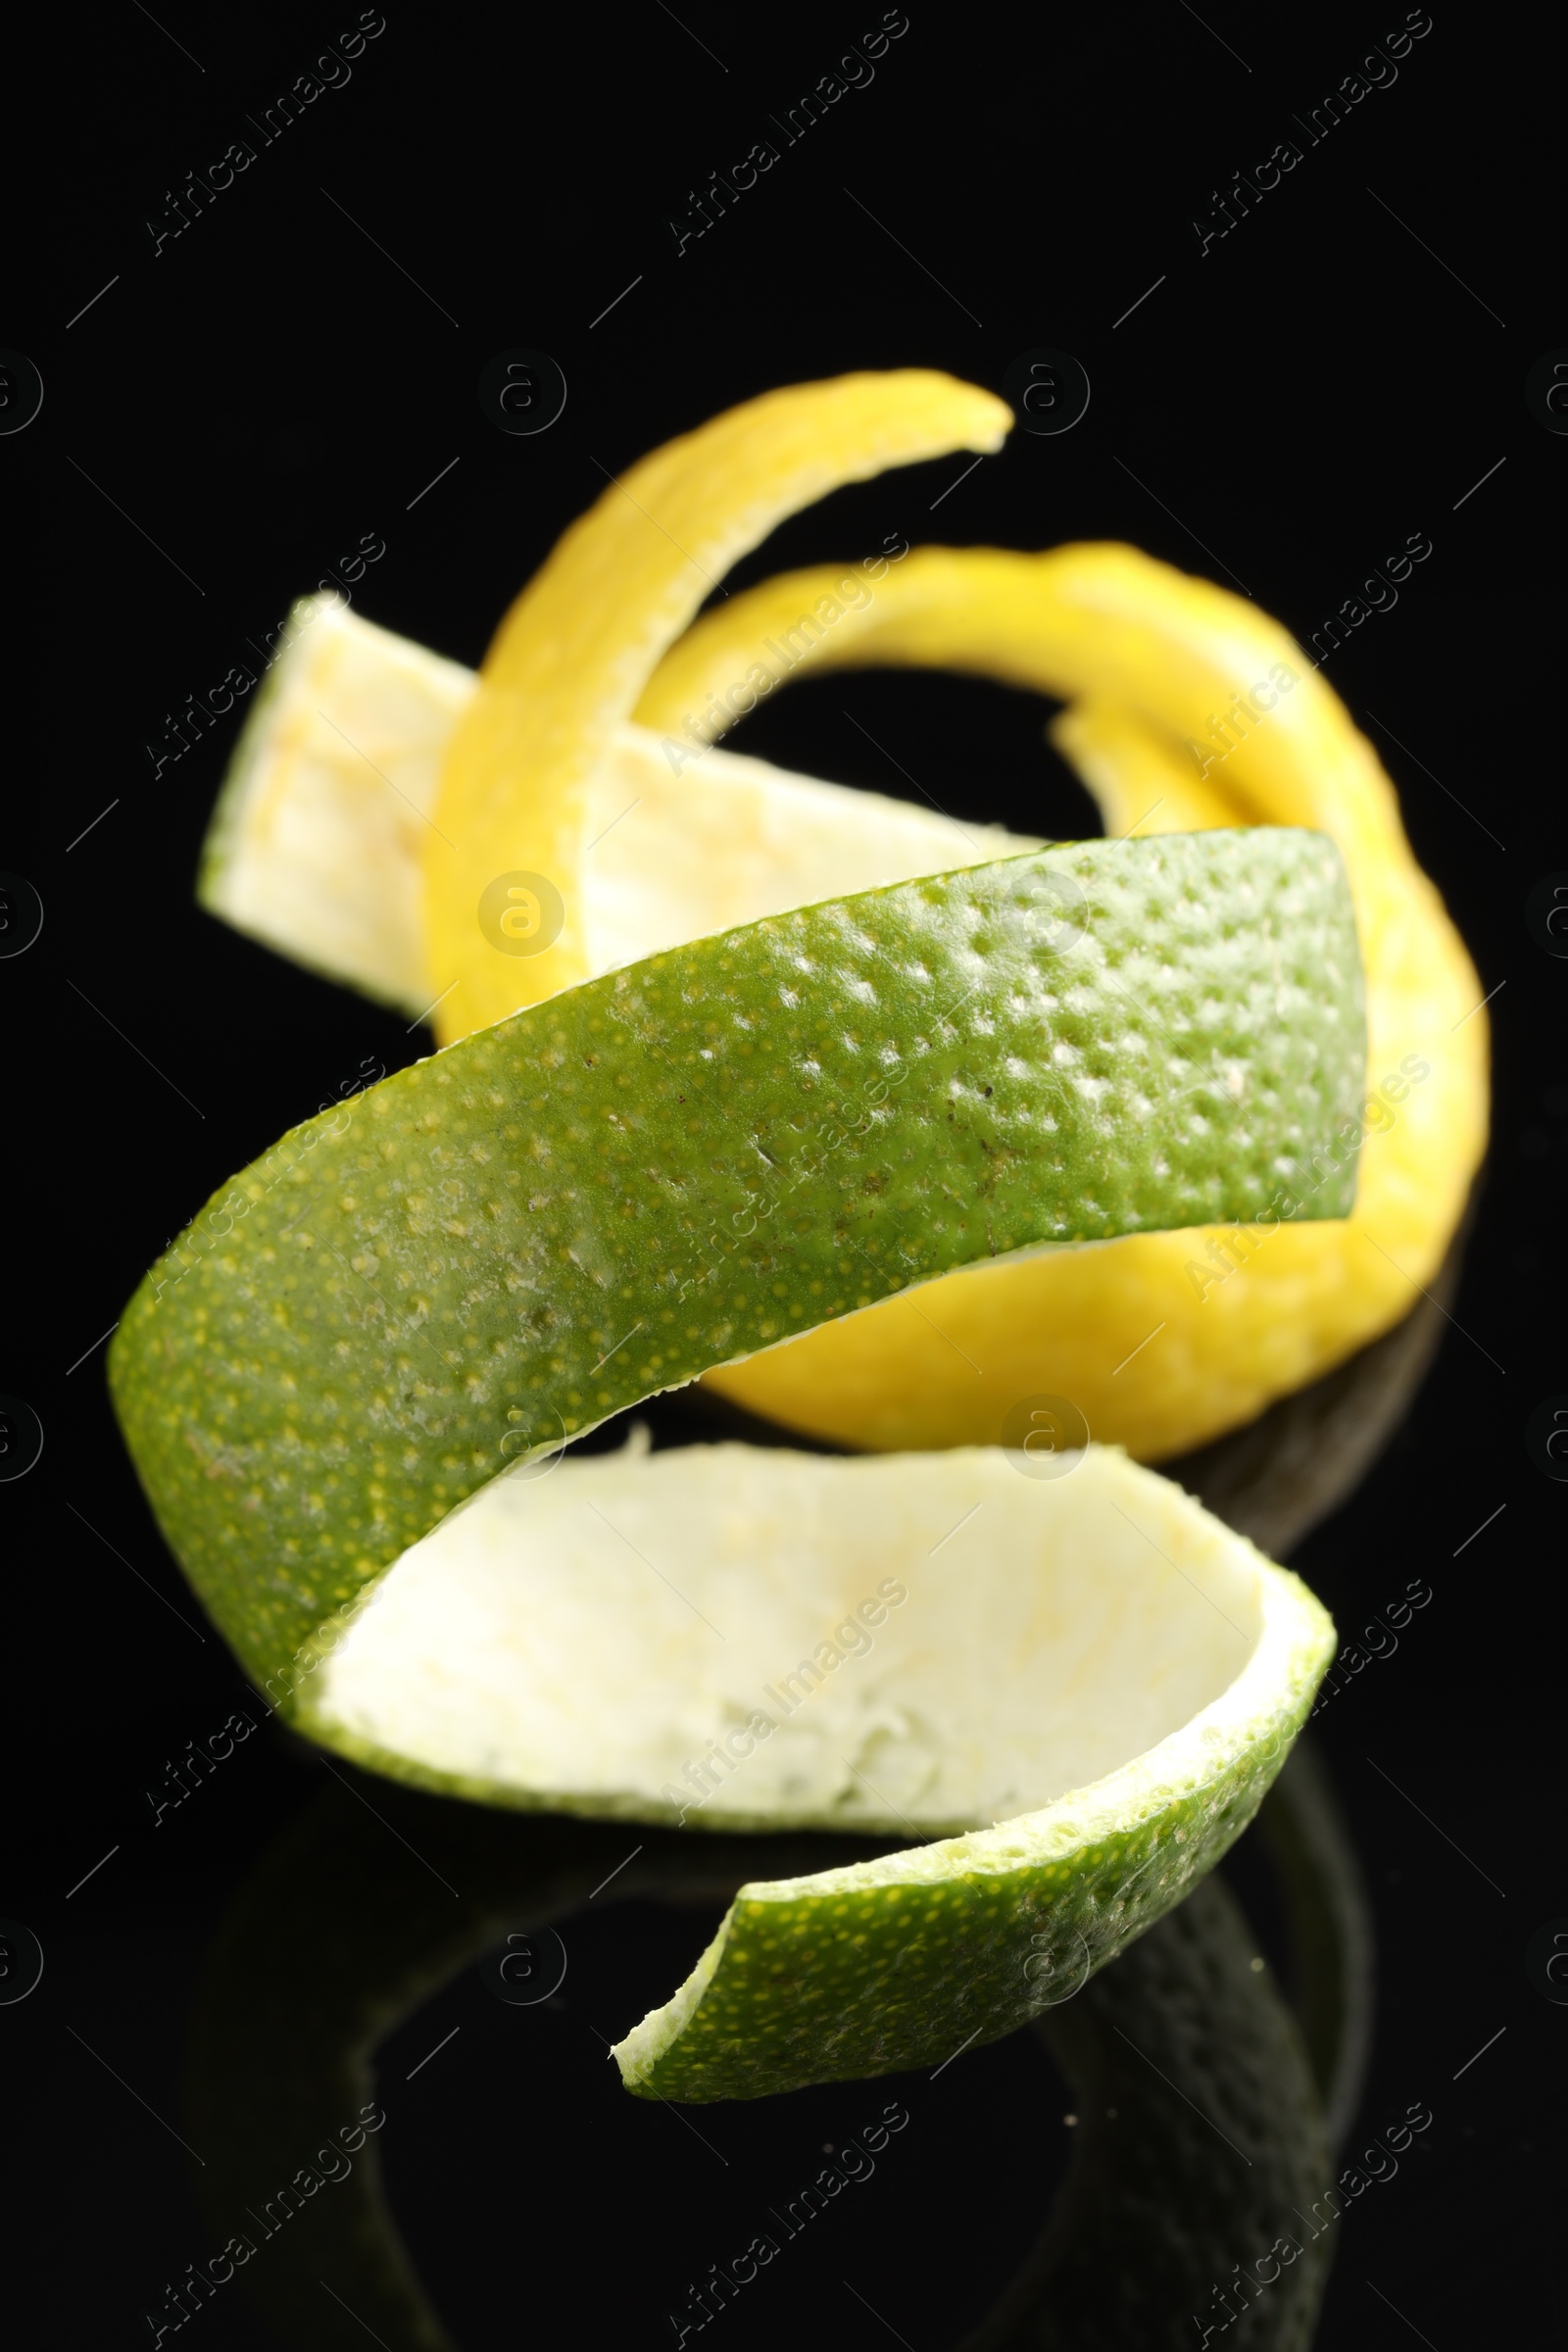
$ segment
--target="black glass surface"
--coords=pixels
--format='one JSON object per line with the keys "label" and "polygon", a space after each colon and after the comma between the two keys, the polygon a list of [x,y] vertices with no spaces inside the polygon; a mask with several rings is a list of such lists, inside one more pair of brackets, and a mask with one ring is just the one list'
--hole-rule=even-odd
{"label": "black glass surface", "polygon": [[[0,2051],[10,2341],[107,2347],[773,2345],[1370,2348],[1550,2341],[1564,2315],[1548,2253],[1560,2233],[1568,1911],[1562,1830],[1562,1187],[1568,1163],[1568,1000],[1558,671],[1567,443],[1552,387],[1565,328],[1551,239],[1561,29],[1473,18],[1310,22],[1237,13],[909,10],[906,25],[682,9],[315,15],[31,15],[14,60],[0,481],[10,520],[4,944],[6,1307],[0,1339],[8,1809],[0,1889]],[[1020,394],[1029,421],[997,459],[921,465],[838,493],[779,529],[724,585],[904,538],[1021,548],[1120,539],[1250,596],[1302,642],[1355,601],[1325,669],[1396,783],[1406,826],[1491,991],[1495,1092],[1491,1152],[1449,1262],[1376,1348],[1171,1472],[1311,1583],[1355,1649],[1255,1826],[1188,1903],[1037,2027],[921,2073],[690,2110],[628,2099],[606,2048],[682,1980],[741,1881],[873,1850],[852,1839],[739,1839],[495,1815],[355,1773],[270,1723],[157,1536],[107,1406],[103,1346],[143,1269],[224,1178],[363,1070],[416,1059],[427,1033],[265,951],[196,908],[195,861],[238,722],[215,689],[321,580],[369,617],[470,663],[561,532],[642,453],[769,386],[916,362]],[[872,670],[796,684],[731,739],[785,765],[1047,836],[1098,832],[1094,803],[1044,741],[1045,703],[972,678]],[[642,1409],[658,1446],[778,1436],[692,1396]],[[1365,1633],[1416,1577],[1432,1597],[1396,1641]],[[1362,588],[1414,534],[1433,546],[1393,596]],[[180,1761],[248,1712],[256,1725],[204,1779]]]}

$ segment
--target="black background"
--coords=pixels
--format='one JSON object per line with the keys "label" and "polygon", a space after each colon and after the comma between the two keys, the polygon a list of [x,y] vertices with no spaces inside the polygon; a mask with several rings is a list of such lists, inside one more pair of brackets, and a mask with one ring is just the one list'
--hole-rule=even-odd
{"label": "black background", "polygon": [[[43,895],[42,937],[0,974],[7,1051],[8,1274],[0,1386],[42,1415],[44,1457],[0,1498],[6,1552],[8,1852],[0,1907],[43,1939],[44,1982],[0,2019],[7,2233],[26,2342],[144,2343],[165,2283],[214,2249],[179,2140],[186,2008],[214,1923],[262,1851],[319,1790],[322,1767],[270,1730],[156,1832],[142,1792],[240,1701],[243,1682],[160,1544],[108,1413],[99,1340],[152,1258],[217,1186],[371,1057],[411,1060],[424,1034],[270,956],[195,909],[193,868],[235,721],[155,776],[145,746],[368,531],[386,540],[355,609],[472,664],[506,605],[604,480],[669,436],[766,387],[862,368],[931,364],[990,387],[1034,345],[1075,353],[1094,396],[1070,434],[1012,438],[930,512],[967,461],[911,468],[839,494],[779,531],[734,580],[906,537],[1022,547],[1117,538],[1248,591],[1302,638],[1413,532],[1435,552],[1328,667],[1396,781],[1410,833],[1494,997],[1494,1140],[1453,1322],[1416,1408],[1363,1487],[1296,1560],[1347,1628],[1422,1574],[1435,1595],[1406,1638],[1319,1719],[1376,1901],[1381,1989],[1366,2128],[1419,2098],[1435,2110],[1424,2152],[1346,2218],[1318,2341],[1338,2347],[1513,2340],[1565,2316],[1544,2259],[1561,2213],[1563,2038],[1568,2023],[1526,1980],[1529,1936],[1568,1909],[1561,1828],[1562,1494],[1526,1457],[1529,1412],[1567,1383],[1558,1337],[1567,971],[1526,932],[1530,886],[1567,860],[1560,811],[1562,439],[1526,411],[1526,369],[1567,337],[1551,219],[1561,40],[1532,16],[1441,10],[1397,73],[1203,257],[1187,224],[1404,14],[1319,19],[1221,5],[1054,14],[911,6],[908,31],[711,232],[679,253],[668,226],[881,12],[440,11],[400,6],[332,91],[157,256],[144,224],[338,33],[356,11],[205,13],[166,6],[39,15],[6,103],[11,166],[1,336],[42,370],[43,412],[0,451],[14,602],[5,864]],[[382,2055],[387,2182],[416,2262],[461,2342],[664,2340],[681,2290],[889,2095],[858,2084],[697,2115],[726,2169],[671,2114],[626,2100],[587,2028],[614,2036],[679,1981],[715,1916],[638,1904],[572,1928],[564,2007],[510,2012],[467,1975],[400,2028]],[[1065,2163],[1064,2089],[1026,2035],[905,2089],[913,2125],[832,2246],[771,2276],[723,2326],[760,2343],[884,2341],[845,2278],[916,2352],[951,2344],[1024,2249]],[[978,682],[875,672],[799,686],[746,725],[737,747],[893,795],[906,791],[846,710],[953,810],[1049,835],[1099,830],[1089,799],[1042,745],[1039,703]],[[570,387],[564,416],[538,438],[506,438],[479,412],[479,369],[513,344],[549,351]],[[232,2288],[191,2326],[213,2346],[269,2342]],[[453,2024],[467,2029],[410,2085],[403,2078]]]}

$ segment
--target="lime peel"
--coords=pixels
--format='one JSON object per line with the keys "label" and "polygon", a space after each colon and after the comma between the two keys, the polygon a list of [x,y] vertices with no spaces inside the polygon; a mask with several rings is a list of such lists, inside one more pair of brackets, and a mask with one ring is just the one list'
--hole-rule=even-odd
{"label": "lime peel", "polygon": [[[1109,1449],[1091,1448],[1071,1478],[1028,1490],[1048,1529],[1051,1512],[1067,1517],[1083,1581],[1100,1583],[1102,1617],[1130,1593],[1142,1617],[1102,1647],[1102,1681],[1084,1708],[1102,1725],[1134,1689],[1160,1676],[1160,1642],[1206,1634],[1218,1693],[1166,1736],[1102,1778],[998,1826],[802,1879],[745,1886],[690,1979],[614,2048],[624,2082],[637,2094],[694,2101],[760,2095],[812,2082],[939,2063],[969,2044],[997,2039],[1063,1998],[1178,1901],[1247,1826],[1300,1726],[1333,1649],[1334,1627],[1311,1593],[1164,1481]],[[1054,1551],[1037,1530],[1034,1544],[1002,1539],[999,1570],[1033,1596],[1064,1571],[1065,1541]],[[963,1452],[933,1459],[956,1492],[1012,1478],[1004,1456]],[[825,1466],[844,1478],[895,1480],[920,1457],[879,1457]],[[964,1680],[979,1738],[996,1682],[1018,1667],[999,1656],[993,1676]],[[1246,1637],[1211,1595],[1217,1584],[1251,1624]],[[1068,1621],[1082,1623],[1086,1596],[1070,1590],[1061,1599]],[[1045,1714],[1072,1704],[1071,1684],[1042,1701]],[[1226,1681],[1239,1639],[1250,1644],[1242,1670]],[[950,1631],[939,1614],[931,1639]]]}
{"label": "lime peel", "polygon": [[[146,1279],[115,1335],[109,1368],[122,1429],[170,1544],[247,1665],[273,1674],[378,1572],[486,1480],[644,1397],[969,1261],[1137,1229],[1263,1216],[1280,1186],[1298,1185],[1360,1099],[1364,1019],[1353,921],[1338,854],[1322,836],[1265,829],[1069,846],[830,903],[690,945],[565,992],[371,1088],[355,1103],[307,1123],[228,1187]],[[1353,1197],[1354,1161],[1316,1186],[1309,1207],[1342,1216]]]}
{"label": "lime peel", "polygon": [[1184,1895],[1248,1823],[1302,1722],[1334,1649],[1334,1627],[1312,1594],[1168,1481],[1105,1447],[1054,1457],[1050,1479],[1019,1474],[1019,1457],[995,1447],[907,1456],[828,1457],[720,1444],[647,1454],[635,1443],[619,1453],[567,1459],[544,1479],[497,1480],[410,1551],[319,1640],[300,1728],[351,1759],[451,1796],[726,1832],[818,1828],[939,1839],[814,1874],[745,1885],[690,1978],[615,2048],[624,2082],[638,2094],[701,2101],[941,2062],[970,2041],[995,2039],[1061,2000]]}

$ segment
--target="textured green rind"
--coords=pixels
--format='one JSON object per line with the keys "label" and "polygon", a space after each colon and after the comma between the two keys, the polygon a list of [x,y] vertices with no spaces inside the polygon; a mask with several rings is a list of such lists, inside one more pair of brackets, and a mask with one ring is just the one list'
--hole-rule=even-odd
{"label": "textured green rind", "polygon": [[[141,1284],[115,1337],[109,1370],[120,1421],[165,1535],[211,1612],[256,1679],[289,1682],[289,1660],[408,1545],[497,1472],[644,1397],[948,1269],[1036,1244],[1266,1215],[1283,1190],[1323,1217],[1348,1212],[1355,1172],[1330,1146],[1360,1101],[1364,1058],[1362,982],[1348,884],[1334,844],[1311,832],[1261,828],[1072,845],[806,908],[671,951],[527,1008],[302,1126],[221,1192]],[[1077,890],[1086,928],[1063,922],[1060,893]]]}
{"label": "textured green rind", "polygon": [[744,1886],[686,1985],[614,2048],[624,2082],[635,2094],[691,2102],[768,2095],[813,2082],[885,2074],[950,2059],[960,2047],[999,2039],[1064,1999],[1184,1897],[1248,1826],[1291,1747],[1334,1650],[1334,1626],[1305,1589],[1290,1577],[1301,1603],[1301,1629],[1267,1715],[1215,1728],[1188,1727],[1147,1757],[1040,1814],[808,1879]]}

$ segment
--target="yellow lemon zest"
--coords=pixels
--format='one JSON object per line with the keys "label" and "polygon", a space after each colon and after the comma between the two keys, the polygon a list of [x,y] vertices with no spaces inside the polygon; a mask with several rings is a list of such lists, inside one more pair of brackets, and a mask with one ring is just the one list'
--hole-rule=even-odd
{"label": "yellow lemon zest", "polygon": [[[448,752],[433,820],[424,837],[424,915],[430,969],[448,989],[437,1019],[444,1044],[588,976],[580,872],[587,782],[661,657],[731,565],[789,515],[844,484],[957,450],[996,451],[1012,419],[997,397],[931,369],[861,373],[770,392],[660,448],[605,487],[595,506],[568,529],[504,619]],[[503,874],[543,874],[564,899],[564,922],[553,944],[533,956],[497,955],[476,918],[481,894]]]}
{"label": "yellow lemon zest", "polygon": [[[1486,1145],[1488,1031],[1476,970],[1405,839],[1393,787],[1340,701],[1285,630],[1248,601],[1123,546],[1079,544],[1036,555],[991,550],[918,549],[878,582],[871,603],[817,634],[797,669],[905,664],[973,672],[1065,700],[1053,738],[1098,799],[1108,832],[1185,830],[1256,822],[1315,825],[1337,840],[1349,871],[1367,977],[1369,1043],[1367,1110],[1354,1214],[1343,1223],[1143,1235],[958,1274],[708,1378],[734,1401],[799,1430],[871,1448],[993,1442],[1009,1407],[1035,1392],[1070,1398],[1096,1436],[1154,1461],[1202,1443],[1328,1369],[1405,1315],[1442,1261]],[[763,644],[796,626],[835,577],[828,567],[777,576],[707,614],[664,659],[635,710],[641,724],[664,731],[729,689]]]}

